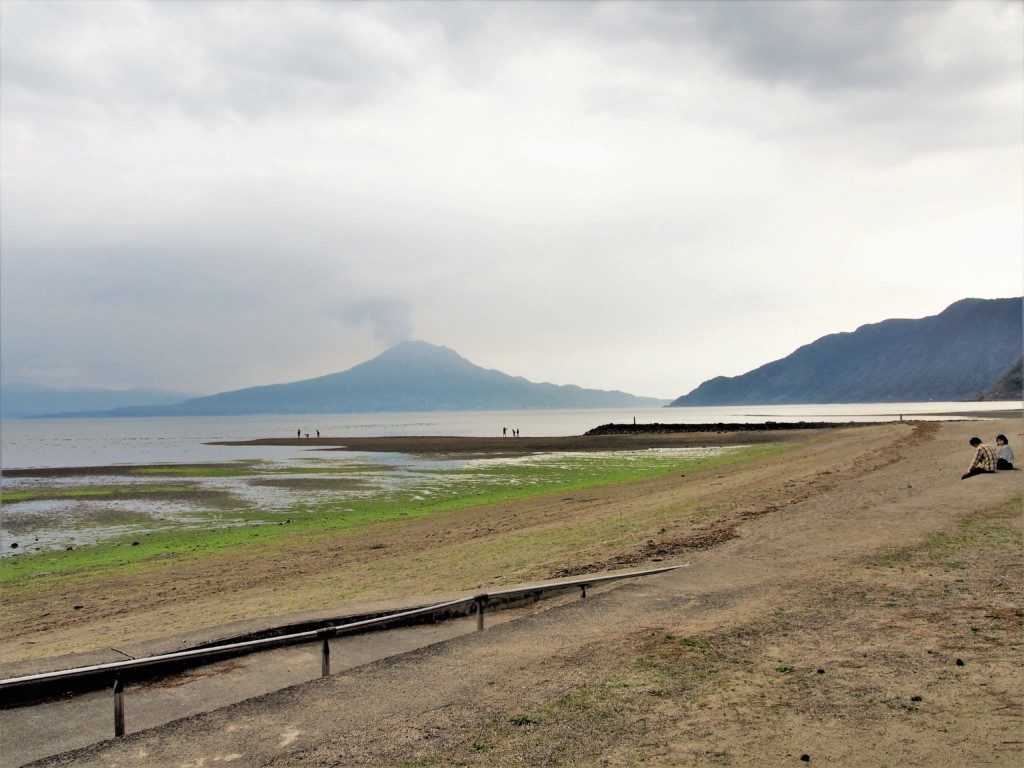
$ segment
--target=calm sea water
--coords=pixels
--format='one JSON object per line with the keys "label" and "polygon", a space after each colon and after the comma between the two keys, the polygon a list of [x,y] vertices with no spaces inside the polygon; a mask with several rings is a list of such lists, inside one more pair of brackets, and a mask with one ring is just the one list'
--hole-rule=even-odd
{"label": "calm sea water", "polygon": [[311,455],[308,449],[291,447],[237,447],[204,445],[206,441],[295,436],[297,428],[312,435],[319,429],[323,437],[411,435],[500,436],[502,427],[519,428],[523,436],[577,435],[604,423],[693,423],[791,421],[877,421],[898,419],[900,414],[919,418],[946,412],[977,412],[1020,407],[1019,401],[975,403],[958,402],[696,407],[679,408],[350,414],[310,415],[39,420],[6,420],[0,423],[1,463],[3,468],[58,467],[165,462],[205,462],[244,459],[287,460]]}

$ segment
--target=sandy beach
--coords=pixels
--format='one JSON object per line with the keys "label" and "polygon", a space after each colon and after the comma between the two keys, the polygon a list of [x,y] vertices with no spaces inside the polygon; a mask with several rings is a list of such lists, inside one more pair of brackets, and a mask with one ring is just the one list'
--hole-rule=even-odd
{"label": "sandy beach", "polygon": [[[243,764],[466,764],[752,765],[798,763],[804,753],[817,764],[1015,765],[1020,755],[1022,588],[1021,472],[1008,472],[960,481],[979,422],[917,422],[805,434],[771,457],[641,482],[555,494],[356,531],[345,536],[301,538],[265,551],[236,551],[191,562],[154,563],[129,577],[99,575],[5,593],[4,614],[23,619],[4,626],[4,647],[22,653],[93,648],[100,637],[142,638],[303,606],[345,603],[346,583],[388,573],[365,598],[390,599],[580,572],[654,563],[689,563],[684,570],[465,638],[150,731],[45,764],[101,765],[146,756],[139,765],[198,764],[232,756]],[[1021,422],[984,422],[984,432],[1005,432],[1020,451]],[[628,536],[608,535],[626,525]]]}
{"label": "sandy beach", "polygon": [[[0,627],[5,661],[88,651],[256,617],[342,605],[357,582],[360,602],[419,599],[456,589],[469,589],[662,560],[728,541],[745,521],[777,512],[805,498],[821,495],[846,473],[861,477],[899,458],[907,445],[930,444],[937,433],[968,433],[977,428],[968,423],[920,422],[816,431],[709,434],[500,439],[452,438],[370,438],[323,442],[326,449],[418,451],[436,453],[507,455],[511,451],[579,450],[581,446],[611,448],[748,443],[786,438],[786,448],[764,459],[697,469],[684,475],[547,495],[338,531],[283,531],[278,538],[191,557],[185,554],[159,556],[130,568],[104,567],[52,577],[44,573],[6,587],[0,600],[6,620]],[[1012,422],[986,422],[985,427],[1019,435],[1020,424]]]}

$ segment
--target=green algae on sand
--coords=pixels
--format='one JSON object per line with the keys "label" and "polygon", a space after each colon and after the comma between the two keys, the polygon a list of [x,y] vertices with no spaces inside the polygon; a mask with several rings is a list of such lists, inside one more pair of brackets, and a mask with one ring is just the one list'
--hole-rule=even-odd
{"label": "green algae on sand", "polygon": [[664,450],[594,454],[550,454],[515,459],[481,460],[462,467],[417,470],[406,486],[356,498],[327,494],[307,503],[297,503],[285,510],[266,510],[252,507],[235,510],[206,510],[212,524],[225,527],[191,529],[187,528],[137,533],[74,550],[26,554],[0,559],[0,584],[28,586],[36,578],[75,574],[84,577],[89,574],[144,568],[147,561],[197,558],[241,547],[266,547],[271,550],[301,534],[306,546],[316,546],[318,539],[335,536],[363,527],[452,512],[470,507],[485,506],[557,492],[572,492],[587,488],[627,483],[709,466],[718,466],[765,457],[786,448],[778,443],[705,452],[696,456],[684,451]]}

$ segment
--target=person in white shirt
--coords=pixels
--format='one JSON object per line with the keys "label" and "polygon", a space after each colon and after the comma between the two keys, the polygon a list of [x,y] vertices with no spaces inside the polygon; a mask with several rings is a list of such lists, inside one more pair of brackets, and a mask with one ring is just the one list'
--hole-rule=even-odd
{"label": "person in white shirt", "polygon": [[1008,438],[1001,434],[996,437],[997,455],[997,469],[1002,470],[1010,470],[1014,469],[1013,463],[1014,461],[1014,454],[1011,447],[1008,444]]}

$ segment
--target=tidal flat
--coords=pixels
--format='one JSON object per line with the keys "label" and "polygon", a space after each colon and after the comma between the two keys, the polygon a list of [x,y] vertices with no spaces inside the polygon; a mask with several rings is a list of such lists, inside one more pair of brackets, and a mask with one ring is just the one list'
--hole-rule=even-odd
{"label": "tidal flat", "polygon": [[631,451],[538,453],[524,456],[451,459],[394,454],[305,458],[288,462],[246,461],[232,463],[122,467],[100,474],[75,470],[3,478],[0,523],[4,557],[0,563],[0,581],[10,584],[38,575],[128,567],[154,558],[178,555],[199,557],[206,553],[272,541],[287,535],[341,530],[546,494],[644,479],[772,450],[768,445],[651,449]]}

